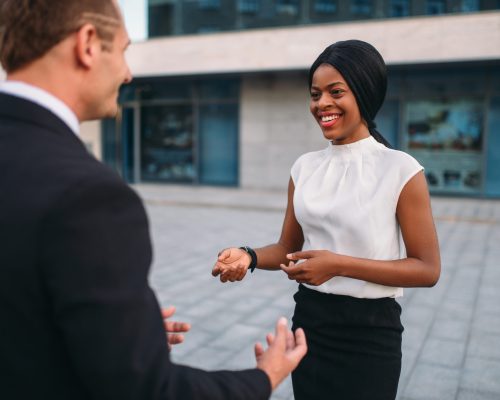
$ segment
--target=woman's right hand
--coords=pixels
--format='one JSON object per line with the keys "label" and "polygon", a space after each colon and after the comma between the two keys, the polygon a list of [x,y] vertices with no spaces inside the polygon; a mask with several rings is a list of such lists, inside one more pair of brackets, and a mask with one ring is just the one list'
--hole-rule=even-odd
{"label": "woman's right hand", "polygon": [[241,249],[232,247],[234,248],[225,249],[219,253],[218,258],[213,268],[212,273],[213,277],[220,276],[220,282],[235,281],[239,281],[243,279],[251,262],[251,258],[248,253]]}

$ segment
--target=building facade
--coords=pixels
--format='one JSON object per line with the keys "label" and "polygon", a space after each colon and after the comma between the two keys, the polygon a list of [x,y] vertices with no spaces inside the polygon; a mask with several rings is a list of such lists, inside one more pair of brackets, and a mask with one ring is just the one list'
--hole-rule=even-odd
{"label": "building facade", "polygon": [[123,89],[120,96],[121,112],[115,120],[104,121],[100,130],[101,157],[120,172],[128,182],[177,183],[279,189],[287,187],[291,165],[300,154],[322,148],[327,145],[308,110],[307,70],[318,54],[334,41],[356,38],[370,42],[380,51],[388,64],[389,86],[385,104],[375,120],[380,130],[395,147],[413,154],[424,166],[432,193],[500,198],[500,0],[435,0],[423,1],[357,0],[347,1],[325,0],[186,0],[182,1],[150,0],[148,4],[148,40],[132,44],[128,57],[135,80]]}

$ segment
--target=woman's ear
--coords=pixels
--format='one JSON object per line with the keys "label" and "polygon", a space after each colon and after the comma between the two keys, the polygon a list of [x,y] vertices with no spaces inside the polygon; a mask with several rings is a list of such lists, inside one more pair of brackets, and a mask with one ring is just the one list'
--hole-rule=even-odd
{"label": "woman's ear", "polygon": [[97,35],[96,27],[91,24],[84,24],[77,32],[76,53],[77,61],[78,63],[88,69],[92,66],[94,62],[96,57],[100,51],[101,47],[101,42]]}

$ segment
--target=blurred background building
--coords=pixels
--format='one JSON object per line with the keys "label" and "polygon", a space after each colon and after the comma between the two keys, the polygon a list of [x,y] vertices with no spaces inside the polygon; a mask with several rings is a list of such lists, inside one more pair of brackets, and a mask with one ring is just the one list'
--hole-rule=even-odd
{"label": "blurred background building", "polygon": [[117,119],[85,125],[84,134],[89,147],[101,159],[115,168],[131,183],[148,182],[282,189],[287,186],[291,165],[300,154],[327,146],[321,131],[309,114],[308,67],[326,46],[338,40],[359,39],[373,43],[388,63],[389,86],[385,104],[375,120],[380,131],[397,148],[409,152],[423,164],[431,191],[436,194],[468,195],[482,197],[500,197],[500,0],[128,0],[121,0],[128,26],[135,40],[127,55],[135,80],[123,89],[120,96],[121,111]]}

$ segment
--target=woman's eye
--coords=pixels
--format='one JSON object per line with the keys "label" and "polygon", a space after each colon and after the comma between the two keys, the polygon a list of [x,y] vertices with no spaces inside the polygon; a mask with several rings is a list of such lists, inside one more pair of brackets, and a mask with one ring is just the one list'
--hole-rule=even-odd
{"label": "woman's eye", "polygon": [[316,92],[312,92],[310,95],[312,99],[319,99],[320,95],[320,93]]}
{"label": "woman's eye", "polygon": [[330,92],[333,96],[337,96],[341,95],[344,91],[341,89],[335,89]]}

